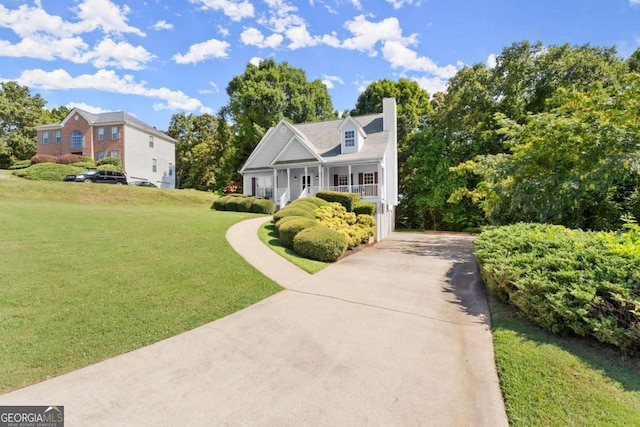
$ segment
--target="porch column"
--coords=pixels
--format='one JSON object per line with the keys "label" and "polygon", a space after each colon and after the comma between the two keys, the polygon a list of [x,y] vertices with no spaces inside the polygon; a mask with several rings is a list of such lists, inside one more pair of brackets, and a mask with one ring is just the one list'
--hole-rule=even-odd
{"label": "porch column", "polygon": [[318,165],[318,185],[317,183],[318,190],[321,190],[322,188],[323,179],[322,174],[322,170],[321,165]]}
{"label": "porch column", "polygon": [[377,197],[381,199],[382,201],[383,195],[383,184],[382,186],[383,180],[381,163],[378,163],[377,166],[378,175],[377,192],[378,192]]}
{"label": "porch column", "polygon": [[277,203],[278,201],[278,194],[277,187],[278,189],[277,180],[277,171],[275,168],[273,171],[273,192],[272,196],[274,203]]}
{"label": "porch column", "polygon": [[289,194],[289,199],[291,195],[290,186],[290,170],[291,169],[287,168],[287,191]]}
{"label": "porch column", "polygon": [[352,193],[352,175],[351,166],[349,163],[348,168],[348,192]]}

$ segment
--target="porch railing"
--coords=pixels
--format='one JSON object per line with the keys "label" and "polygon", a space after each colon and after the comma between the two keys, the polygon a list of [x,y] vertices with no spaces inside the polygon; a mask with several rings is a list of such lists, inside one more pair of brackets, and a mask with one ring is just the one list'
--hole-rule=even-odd
{"label": "porch railing", "polygon": [[[370,197],[378,197],[378,184],[366,184],[362,185],[351,185],[351,192],[358,194],[361,198]],[[342,185],[340,186],[332,186],[328,189],[332,191],[345,192],[349,192],[349,185]]]}
{"label": "porch railing", "polygon": [[278,188],[277,190],[277,194],[279,197],[279,207],[281,208],[285,206],[290,201],[290,197],[289,193],[288,188]]}

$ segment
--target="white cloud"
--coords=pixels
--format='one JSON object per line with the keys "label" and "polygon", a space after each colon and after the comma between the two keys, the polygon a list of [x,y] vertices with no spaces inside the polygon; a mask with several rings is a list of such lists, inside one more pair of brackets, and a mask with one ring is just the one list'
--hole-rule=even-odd
{"label": "white cloud", "polygon": [[640,5],[640,0],[629,0],[629,2],[631,6]]}
{"label": "white cloud", "polygon": [[363,8],[360,0],[351,0],[352,5],[358,10],[362,10]]}
{"label": "white cloud", "polygon": [[164,20],[160,20],[154,24],[153,29],[157,31],[164,30],[171,30],[174,28],[173,24],[169,23]]}
{"label": "white cloud", "polygon": [[328,45],[332,47],[337,48],[341,46],[341,43],[334,31],[331,35],[327,34],[323,35],[320,41],[324,44]]}
{"label": "white cloud", "polygon": [[[487,59],[487,64],[490,69],[495,68],[497,64],[497,55],[493,53],[489,55]],[[639,1],[640,3],[640,0],[636,0]]]}
{"label": "white cloud", "polygon": [[263,34],[259,30],[255,28],[248,28],[241,33],[240,38],[242,42],[246,45],[251,45],[256,46],[260,48],[275,48],[279,46],[284,39],[282,35],[278,34],[273,34],[270,36],[265,38]]}
{"label": "white cloud", "polygon": [[239,21],[244,18],[249,18],[254,16],[254,6],[247,0],[190,0],[191,3],[196,4],[202,4],[201,8],[204,10],[222,11],[223,13],[234,21]]}
{"label": "white cloud", "polygon": [[300,26],[289,28],[286,32],[287,37],[291,42],[288,47],[293,50],[304,47],[314,46],[318,44],[319,42],[318,38],[311,36],[306,27],[306,25],[300,25]]}
{"label": "white cloud", "polygon": [[92,63],[96,68],[111,67],[133,70],[138,70],[143,69],[145,64],[156,57],[147,51],[144,47],[140,46],[135,47],[127,42],[115,42],[109,38],[105,38],[95,47],[93,52],[88,55],[92,58]]}
{"label": "white cloud", "polygon": [[357,87],[358,92],[363,93],[367,88],[373,81],[369,80],[357,80],[352,83]]}
{"label": "white cloud", "polygon": [[102,108],[89,105],[83,102],[79,103],[73,102],[69,102],[71,103],[66,104],[66,107],[70,109],[77,108],[81,109],[90,113],[96,114],[107,113],[105,112],[110,112],[112,110],[107,110]]}
{"label": "white cloud", "polygon": [[249,64],[250,63],[255,66],[257,67],[261,64],[260,63],[265,59],[257,57],[253,57],[249,60]]}
{"label": "white cloud", "polygon": [[447,90],[447,86],[448,80],[438,77],[420,77],[416,78],[412,78],[412,80],[416,81],[420,87],[424,89],[428,92],[430,96],[438,92],[443,92]]}
{"label": "white cloud", "polygon": [[342,44],[342,47],[352,50],[368,51],[371,56],[375,56],[374,46],[379,42],[392,41],[401,42],[408,45],[414,44],[417,36],[414,34],[408,37],[403,37],[398,19],[394,17],[387,18],[379,22],[374,22],[368,21],[364,15],[359,15],[352,21],[347,22],[346,27],[354,36],[345,40]]}
{"label": "white cloud", "polygon": [[227,28],[220,25],[217,28],[219,33],[224,37],[227,37],[229,34],[230,33],[228,29]]}
{"label": "white cloud", "polygon": [[420,56],[414,51],[408,48],[400,42],[396,41],[388,41],[383,44],[382,51],[385,59],[391,64],[392,68],[402,68],[408,71],[419,71],[431,74],[441,78],[449,78],[455,75],[458,70],[454,65],[449,65],[442,67],[438,66],[434,61],[427,57]]}
{"label": "white cloud", "polygon": [[58,16],[50,15],[40,7],[30,7],[22,4],[18,9],[10,10],[0,3],[0,27],[11,29],[19,37],[26,38],[39,33],[54,35],[59,37],[70,36],[77,32],[72,24],[65,22]]}
{"label": "white cloud", "polygon": [[224,58],[228,56],[227,49],[231,46],[227,42],[213,39],[190,46],[188,52],[185,54],[175,54],[172,58],[176,63],[181,64],[193,63],[194,64],[212,58]]}
{"label": "white cloud", "polygon": [[154,104],[154,108],[161,109],[196,111],[204,112],[208,109],[197,99],[189,97],[181,91],[175,91],[164,87],[158,88],[148,88],[145,82],[135,82],[133,76],[129,75],[119,76],[112,70],[99,70],[94,74],[85,74],[73,77],[65,70],[59,69],[50,72],[39,69],[24,70],[17,80],[19,84],[33,88],[40,88],[48,90],[90,89],[108,92],[139,96],[158,99],[163,102]]}
{"label": "white cloud", "polygon": [[33,58],[51,61],[57,59],[62,59],[77,63],[87,63],[86,53],[89,46],[79,37],[68,38],[60,39],[52,36],[41,34],[23,38],[20,42],[13,44],[5,40],[0,40],[0,56]]}
{"label": "white cloud", "polygon": [[421,1],[417,0],[385,0],[392,5],[394,9],[398,9],[402,7],[406,4],[407,5],[414,5],[419,6]]}
{"label": "white cloud", "polygon": [[106,33],[134,33],[144,38],[145,33],[138,29],[127,24],[127,19],[126,15],[130,12],[130,8],[126,5],[120,7],[109,0],[84,0],[74,9],[77,15],[82,21],[76,25],[85,32],[93,31],[99,28]]}
{"label": "white cloud", "polygon": [[335,87],[334,83],[337,83],[344,84],[343,80],[341,78],[337,76],[327,75],[326,74],[322,76],[322,81],[328,89],[331,89]]}

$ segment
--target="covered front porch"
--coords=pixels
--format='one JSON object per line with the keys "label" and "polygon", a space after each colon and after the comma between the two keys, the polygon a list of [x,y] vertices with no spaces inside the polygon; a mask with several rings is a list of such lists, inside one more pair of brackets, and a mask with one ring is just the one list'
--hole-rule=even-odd
{"label": "covered front porch", "polygon": [[383,169],[378,162],[377,164],[333,166],[320,165],[306,166],[289,166],[245,174],[245,194],[261,196],[274,201],[279,208],[296,199],[316,195],[318,191],[325,190],[357,193],[363,201],[378,201],[383,193],[381,176]]}

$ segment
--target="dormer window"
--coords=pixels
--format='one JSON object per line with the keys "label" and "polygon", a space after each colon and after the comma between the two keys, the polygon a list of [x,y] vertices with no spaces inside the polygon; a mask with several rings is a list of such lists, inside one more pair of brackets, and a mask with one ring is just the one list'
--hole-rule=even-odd
{"label": "dormer window", "polygon": [[345,147],[354,147],[355,145],[355,130],[348,130],[344,132],[344,143]]}

